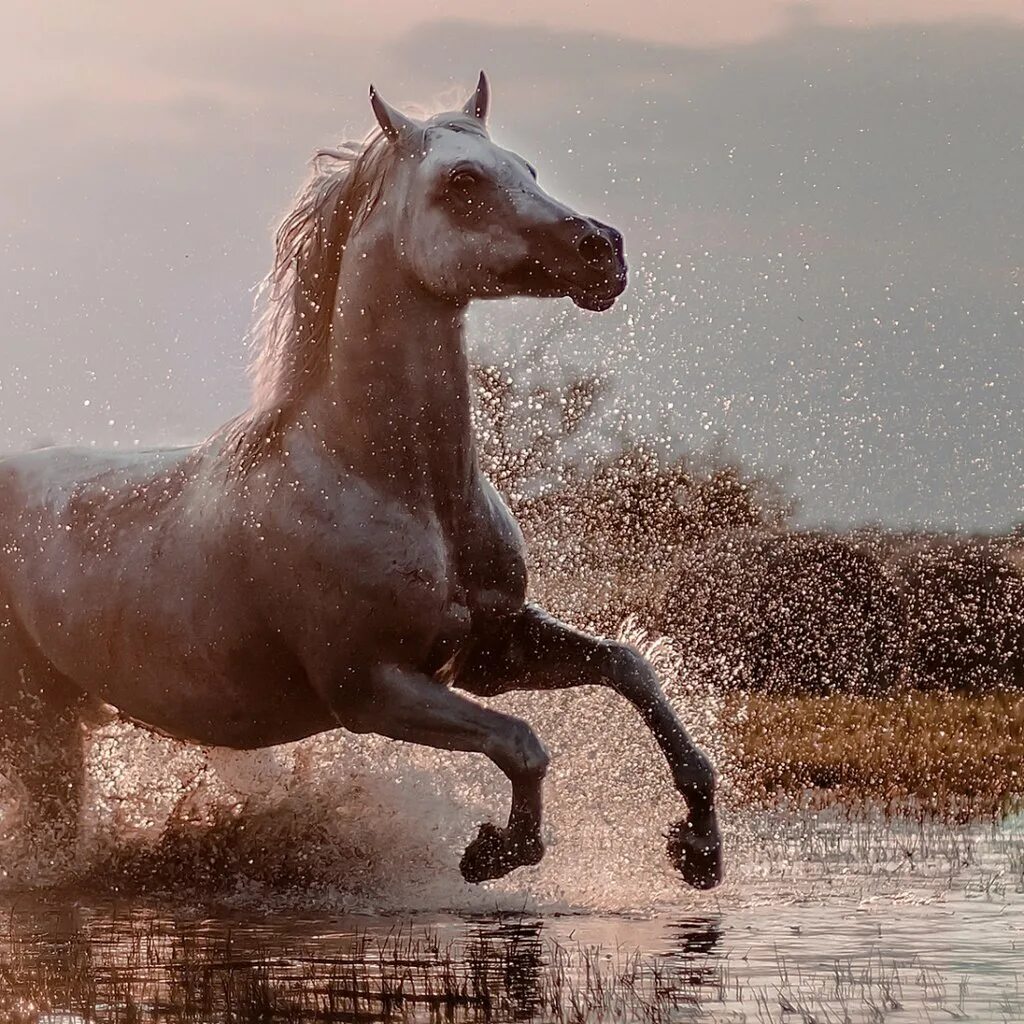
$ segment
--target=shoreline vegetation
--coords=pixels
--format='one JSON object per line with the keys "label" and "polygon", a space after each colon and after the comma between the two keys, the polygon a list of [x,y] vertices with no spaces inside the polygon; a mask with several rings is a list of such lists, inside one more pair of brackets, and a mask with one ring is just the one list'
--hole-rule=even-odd
{"label": "shoreline vegetation", "polygon": [[848,695],[767,697],[761,694],[734,695],[726,699],[718,722],[723,726],[722,744],[730,753],[732,799],[749,804],[775,804],[782,795],[800,794],[811,806],[878,806],[892,815],[925,814],[957,822],[1002,818],[1021,809],[1024,792],[1024,694],[908,693],[882,697]]}
{"label": "shoreline vegetation", "polygon": [[[593,630],[648,641],[670,687],[681,686],[695,705],[710,697],[725,804],[768,811],[762,832],[747,835],[760,863],[789,873],[791,895],[759,912],[752,903],[741,939],[726,929],[720,906],[670,925],[671,948],[604,947],[574,940],[575,924],[502,913],[464,920],[457,935],[366,916],[366,931],[288,919],[279,930],[216,913],[225,886],[244,876],[296,891],[332,883],[319,870],[315,833],[306,832],[311,863],[271,855],[305,824],[284,802],[263,818],[258,808],[196,823],[190,816],[187,786],[155,847],[119,843],[68,891],[51,891],[52,908],[14,891],[0,930],[0,1017],[15,1024],[164,1022],[523,1021],[839,1020],[873,1022],[914,1012],[957,1019],[1021,1020],[1023,982],[1017,972],[977,972],[902,950],[907,915],[939,898],[981,908],[979,930],[1024,884],[1020,822],[986,825],[1021,810],[1024,773],[1024,529],[1002,538],[860,531],[843,534],[792,529],[793,507],[777,485],[727,462],[698,464],[628,434],[599,457],[586,448],[602,408],[603,382],[581,378],[562,388],[516,392],[512,375],[485,369],[478,374],[478,425],[485,468],[517,512],[530,544],[534,593],[557,613]],[[820,946],[822,919],[805,914],[825,892],[825,915],[882,906],[861,946]],[[1003,957],[1015,941],[994,928],[982,933],[989,957]],[[802,893],[793,888],[794,871],[812,879]]]}
{"label": "shoreline vegetation", "polygon": [[666,635],[680,654],[682,677],[721,701],[721,741],[740,802],[759,803],[797,795],[813,804],[870,803],[894,809],[910,800],[922,811],[961,820],[1005,815],[1018,806],[1024,774],[1024,524],[1001,536],[859,529],[843,533],[792,528],[796,506],[776,481],[747,473],[734,462],[674,455],[670,439],[640,436],[617,408],[607,379],[569,373],[559,387],[542,349],[524,361],[541,369],[539,384],[521,367],[482,366],[476,370],[476,416],[482,463],[519,517],[530,546],[534,593],[559,615],[611,636],[627,614],[651,635]]}
{"label": "shoreline vegetation", "polygon": [[[795,810],[826,808],[837,814],[940,819],[954,824],[1002,819],[1024,805],[1024,527],[1002,538],[862,530],[845,534],[792,529],[793,504],[775,482],[746,473],[732,462],[702,463],[669,453],[664,444],[616,431],[604,381],[577,376],[562,387],[535,387],[517,371],[478,369],[476,423],[484,469],[510,502],[528,539],[533,597],[575,625],[665,651],[662,679],[698,713],[694,728],[716,754],[726,807]],[[282,822],[238,800],[195,814],[204,773],[197,767],[193,781],[184,781],[157,844],[119,842],[81,884],[159,890],[170,880],[186,885],[198,881],[212,892],[256,861],[269,877],[290,877],[296,866],[288,859],[268,858],[260,837],[277,835]],[[298,868],[300,879],[319,878],[315,862]]]}

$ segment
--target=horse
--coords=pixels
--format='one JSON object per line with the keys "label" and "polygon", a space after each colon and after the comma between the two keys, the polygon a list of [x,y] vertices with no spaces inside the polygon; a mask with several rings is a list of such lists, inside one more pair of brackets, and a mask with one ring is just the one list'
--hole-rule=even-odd
{"label": "horse", "polygon": [[722,879],[722,841],[715,810],[715,772],[670,705],[650,664],[632,646],[583,634],[528,601],[524,538],[502,498],[478,468],[463,317],[471,300],[523,296],[568,298],[585,311],[609,310],[628,283],[621,234],[547,195],[528,161],[492,142],[487,127],[490,88],[484,74],[464,107],[423,119],[407,116],[369,89],[377,126],[364,142],[318,153],[310,179],[276,234],[276,254],[253,330],[252,403],[198,446],[104,453],[59,445],[0,459],[0,727],[6,759],[44,816],[75,815],[82,772],[82,720],[94,706],[109,706],[143,726],[194,744],[255,750],[339,728],[437,748],[486,754],[512,784],[507,826],[484,823],[463,853],[459,869],[471,883],[498,877],[542,859],[542,785],[550,757],[528,723],[472,700],[513,691],[604,685],[631,703],[656,738],[689,814],[668,830],[669,856],[689,885],[710,889]]}

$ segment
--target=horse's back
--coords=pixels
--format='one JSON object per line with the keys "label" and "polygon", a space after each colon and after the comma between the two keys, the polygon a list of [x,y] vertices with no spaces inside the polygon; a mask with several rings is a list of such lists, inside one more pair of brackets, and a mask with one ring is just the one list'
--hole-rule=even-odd
{"label": "horse's back", "polygon": [[164,498],[187,482],[197,458],[197,450],[193,448],[161,448],[126,452],[93,450],[88,448],[55,446],[0,457],[0,522],[10,530],[13,524],[28,517],[51,517],[55,526],[68,526],[75,517],[97,518],[114,515],[145,500]]}
{"label": "horse's back", "polygon": [[174,530],[188,504],[196,457],[194,449],[163,449],[124,453],[54,446],[0,458],[0,592],[19,624],[45,648],[54,645],[54,662],[63,638],[114,623],[110,608],[114,601],[131,601],[170,531]]}

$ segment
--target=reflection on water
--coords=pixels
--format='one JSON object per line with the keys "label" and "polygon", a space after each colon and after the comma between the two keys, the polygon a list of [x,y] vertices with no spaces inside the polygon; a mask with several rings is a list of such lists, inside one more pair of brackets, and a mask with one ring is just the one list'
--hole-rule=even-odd
{"label": "reflection on water", "polygon": [[140,897],[124,902],[72,892],[7,894],[0,932],[0,1013],[10,1021],[475,1021],[894,1021],[933,1020],[1018,1021],[1024,1018],[1024,828],[1020,821],[956,829],[936,825],[846,824],[847,843],[837,843],[835,822],[793,819],[752,829],[727,887],[695,909],[642,916],[563,912],[390,916],[197,908],[175,900]]}

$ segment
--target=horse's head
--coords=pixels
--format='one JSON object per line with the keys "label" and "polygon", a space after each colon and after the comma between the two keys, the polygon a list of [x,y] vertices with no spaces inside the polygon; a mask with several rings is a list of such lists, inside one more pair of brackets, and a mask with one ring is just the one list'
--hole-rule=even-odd
{"label": "horse's head", "polygon": [[461,110],[436,116],[425,122],[413,120],[387,104],[371,87],[371,103],[385,137],[398,151],[387,199],[393,215],[398,253],[406,268],[430,293],[459,304],[478,297],[541,296],[568,296],[581,308],[598,311],[609,309],[625,288],[627,275],[620,232],[609,226],[581,215],[548,195],[537,183],[535,170],[525,159],[492,143],[485,126],[489,93],[486,77],[482,74],[476,91]]}

